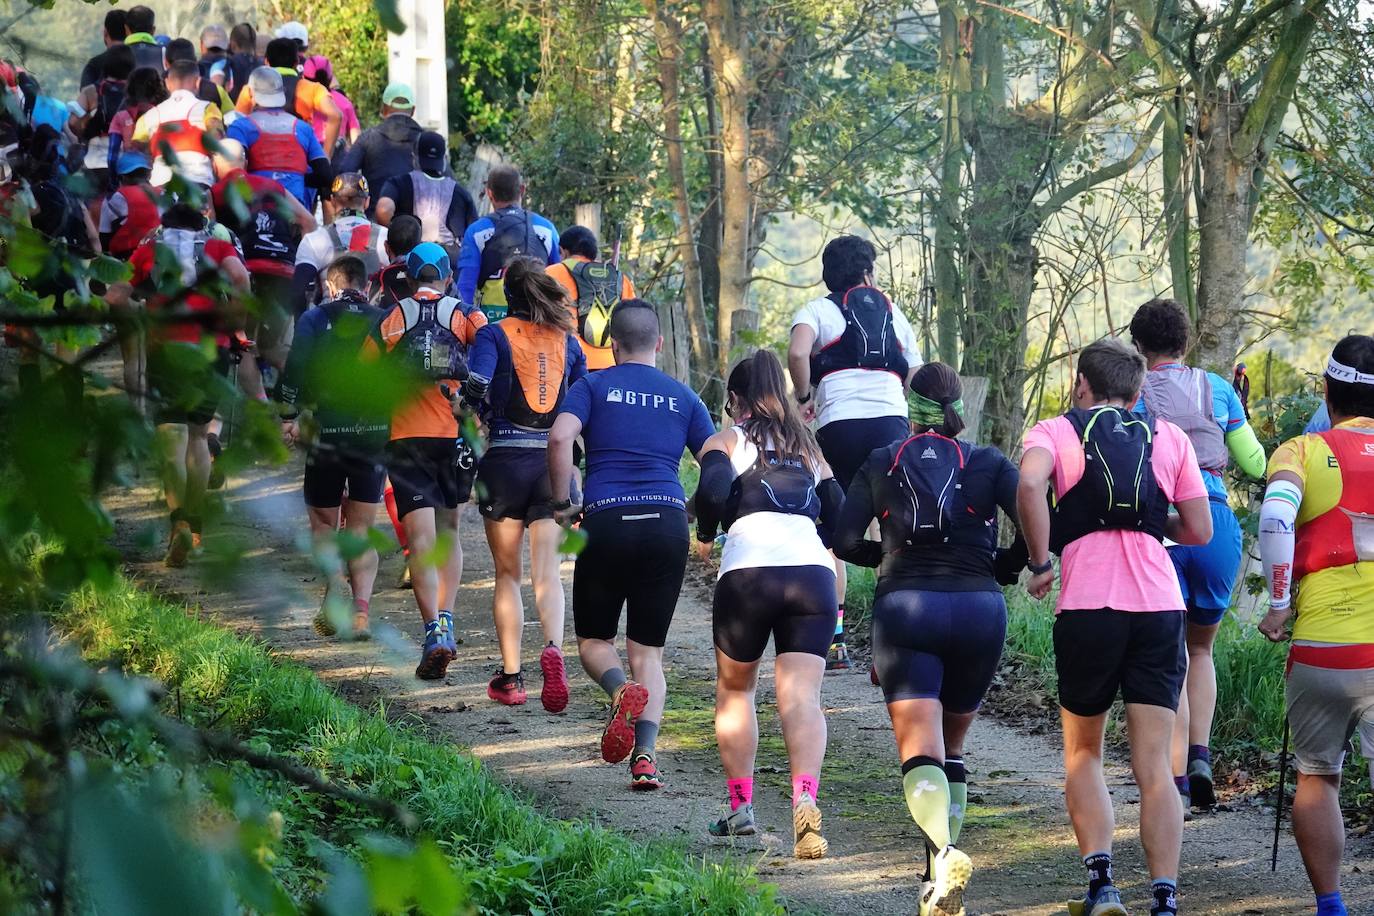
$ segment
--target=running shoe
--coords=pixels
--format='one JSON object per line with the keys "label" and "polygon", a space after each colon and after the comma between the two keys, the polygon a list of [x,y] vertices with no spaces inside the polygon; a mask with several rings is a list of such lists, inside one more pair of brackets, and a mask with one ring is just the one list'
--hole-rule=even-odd
{"label": "running shoe", "polygon": [[1202,809],[1209,809],[1215,807],[1217,801],[1210,762],[1202,759],[1193,759],[1188,763],[1187,773],[1192,801],[1195,806]]}
{"label": "running shoe", "polygon": [[851,663],[845,642],[836,642],[831,644],[827,653],[825,670],[828,672],[833,671],[842,671],[850,669]]}
{"label": "running shoe", "polygon": [[493,700],[499,703],[510,706],[523,705],[527,699],[522,674],[518,673],[509,675],[500,670],[489,682],[487,690],[488,696]]}
{"label": "running shoe", "polygon": [[194,545],[194,537],[188,522],[182,520],[175,523],[170,536],[168,549],[165,558],[165,565],[171,568],[182,568],[186,566]]}
{"label": "running shoe", "polygon": [[355,641],[366,641],[371,639],[372,635],[370,628],[369,615],[367,611],[355,610],[353,618],[353,623],[352,636]]}
{"label": "running shoe", "polygon": [[660,789],[663,785],[663,781],[656,767],[656,761],[652,753],[642,752],[635,756],[631,764],[631,788],[640,791]]}
{"label": "running shoe", "polygon": [[202,533],[193,531],[191,538],[191,557],[197,558],[203,555],[204,551]]}
{"label": "running shoe", "polygon": [[934,859],[932,864],[931,881],[922,884],[922,895],[918,911],[921,916],[965,916],[963,897],[972,872],[971,859],[964,853],[952,845],[944,848]]}
{"label": "running shoe", "polygon": [[541,703],[547,712],[556,714],[564,711],[568,705],[569,695],[569,687],[566,673],[563,653],[556,645],[548,644],[540,655],[540,665],[543,681],[541,692]]}
{"label": "running shoe", "polygon": [[422,656],[415,673],[417,678],[427,680],[437,680],[443,678],[452,657],[442,633],[437,628],[427,632],[422,650]]}
{"label": "running shoe", "polygon": [[801,859],[817,859],[822,857],[828,852],[828,844],[821,833],[822,815],[815,801],[809,794],[803,793],[793,808],[794,844],[794,856]]}
{"label": "running shoe", "polygon": [[408,562],[408,554],[403,559],[402,571],[396,587],[399,589],[409,589],[412,587],[411,580],[411,574]]}
{"label": "running shoe", "polygon": [[1180,789],[1179,793],[1183,814],[1184,823],[1189,822],[1193,819],[1192,803],[1191,798],[1188,792]]}
{"label": "running shoe", "polygon": [[633,681],[629,681],[613,695],[608,721],[601,738],[601,755],[607,763],[617,763],[625,759],[634,747],[636,722],[646,706],[648,699],[647,689]]}
{"label": "running shoe", "polygon": [[313,628],[318,635],[325,637],[330,637],[335,636],[337,632],[336,628],[330,619],[325,607],[322,606],[312,620],[312,624]]}
{"label": "running shoe", "polygon": [[726,816],[708,825],[708,833],[714,837],[755,836],[757,832],[752,803],[745,803],[732,811]]}
{"label": "running shoe", "polygon": [[1082,899],[1069,901],[1068,908],[1070,916],[1128,916],[1128,912],[1122,902],[1120,892],[1112,885],[1106,885],[1100,889],[1095,898],[1086,896]]}

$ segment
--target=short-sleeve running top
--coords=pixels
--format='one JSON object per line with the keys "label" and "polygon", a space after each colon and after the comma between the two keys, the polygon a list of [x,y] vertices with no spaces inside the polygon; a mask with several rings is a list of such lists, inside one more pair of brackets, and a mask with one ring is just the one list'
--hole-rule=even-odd
{"label": "short-sleeve running top", "polygon": [[[818,382],[812,379],[815,393],[818,427],[840,420],[867,419],[894,416],[906,417],[908,413],[904,380],[890,373],[855,368],[831,372]],[[816,336],[813,353],[842,336],[846,326],[844,315],[831,299],[821,296],[803,305],[793,317],[792,326],[804,325],[812,329]],[[922,364],[919,347],[909,322],[900,308],[894,302],[892,312],[893,324],[897,339],[910,368],[914,369]]]}
{"label": "short-sleeve running top", "polygon": [[666,505],[685,510],[685,495],[678,473],[684,448],[696,455],[715,431],[709,412],[693,390],[654,367],[637,363],[626,363],[588,375],[571,386],[560,411],[577,417],[583,424],[582,435],[587,449],[587,475],[584,487],[587,514],[628,505]]}
{"label": "short-sleeve running top", "polygon": [[[1357,562],[1353,564],[1317,570],[1303,575],[1295,597],[1297,616],[1293,631],[1293,640],[1335,644],[1374,644],[1374,562]],[[1304,434],[1280,444],[1271,457],[1268,468],[1270,476],[1282,470],[1299,477],[1303,492],[1296,523],[1299,528],[1329,511],[1340,502],[1343,487],[1342,472],[1330,446],[1320,434]],[[1335,429],[1355,431],[1369,435],[1366,449],[1374,449],[1374,419],[1354,418],[1336,425]]]}
{"label": "short-sleeve running top", "polygon": [[[1163,544],[1145,532],[1114,529],[1096,531],[1067,545],[1062,555],[1061,589],[1055,611],[1108,608],[1123,611],[1169,611],[1186,609],[1173,564]],[[1157,483],[1171,504],[1208,496],[1191,442],[1178,427],[1164,420],[1157,420],[1153,442],[1152,465]],[[1083,478],[1084,454],[1077,431],[1065,416],[1040,421],[1026,433],[1023,449],[1044,448],[1054,457],[1052,484],[1057,498]]]}

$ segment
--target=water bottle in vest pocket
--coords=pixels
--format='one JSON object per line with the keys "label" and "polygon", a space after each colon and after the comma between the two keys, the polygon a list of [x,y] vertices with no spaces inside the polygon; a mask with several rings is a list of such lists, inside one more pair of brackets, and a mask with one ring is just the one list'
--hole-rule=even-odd
{"label": "water bottle in vest pocket", "polygon": [[425,379],[464,381],[468,375],[465,344],[451,330],[455,316],[462,313],[461,301],[451,296],[435,300],[404,299],[399,305],[405,320],[405,329],[393,352],[403,360],[407,368]]}
{"label": "water bottle in vest pocket", "polygon": [[1096,531],[1114,529],[1140,531],[1162,541],[1169,504],[1155,478],[1152,460],[1154,421],[1138,419],[1126,409],[1108,406],[1090,409],[1075,408],[1065,415],[1077,431],[1084,456],[1083,477],[1055,501],[1051,521],[1051,550],[1059,554],[1071,542]]}
{"label": "water bottle in vest pocket", "polygon": [[610,321],[613,310],[620,302],[622,287],[621,273],[615,266],[607,262],[597,262],[585,261],[566,265],[575,283],[577,292],[576,302],[579,336],[593,347],[605,348],[610,346]]}
{"label": "water bottle in vest pocket", "polygon": [[[888,507],[888,517],[896,516],[895,529],[904,533],[906,546],[944,543],[950,540],[958,524],[969,511],[962,489],[962,481],[971,447],[931,431],[909,437],[898,446],[886,478],[889,492],[883,501]],[[978,520],[985,527],[987,520]]]}

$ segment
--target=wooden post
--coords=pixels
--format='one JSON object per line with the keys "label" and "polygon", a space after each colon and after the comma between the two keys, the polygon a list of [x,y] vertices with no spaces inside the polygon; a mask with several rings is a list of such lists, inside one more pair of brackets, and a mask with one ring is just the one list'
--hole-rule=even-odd
{"label": "wooden post", "polygon": [[575,223],[589,229],[601,240],[603,247],[608,248],[613,240],[602,239],[602,206],[600,202],[580,203],[575,206]]}
{"label": "wooden post", "polygon": [[663,347],[659,359],[659,369],[678,380],[690,385],[688,350],[688,331],[686,317],[679,304],[661,301],[656,307],[663,339]]}
{"label": "wooden post", "polygon": [[982,415],[988,392],[988,381],[987,377],[961,376],[963,395],[963,416],[966,428],[961,437],[971,442],[980,442],[979,436]]}

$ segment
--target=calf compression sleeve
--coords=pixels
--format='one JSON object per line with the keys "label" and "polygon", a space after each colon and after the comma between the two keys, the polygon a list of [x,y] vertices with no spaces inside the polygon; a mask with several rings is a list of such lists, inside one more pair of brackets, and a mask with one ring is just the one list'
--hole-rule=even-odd
{"label": "calf compression sleeve", "polygon": [[1253,428],[1248,422],[1225,434],[1225,443],[1238,468],[1251,478],[1260,479],[1264,477],[1266,468],[1265,454]]}
{"label": "calf compression sleeve", "polygon": [[931,849],[937,853],[951,844],[950,833],[950,792],[949,785],[943,766],[933,758],[925,756],[916,756],[906,761],[902,766],[904,795],[913,819],[924,834]]}
{"label": "calf compression sleeve", "polygon": [[1268,585],[1271,609],[1281,610],[1289,607],[1291,599],[1296,520],[1303,490],[1290,481],[1280,480],[1269,482],[1261,508],[1259,527],[1259,542],[1264,573]]}

